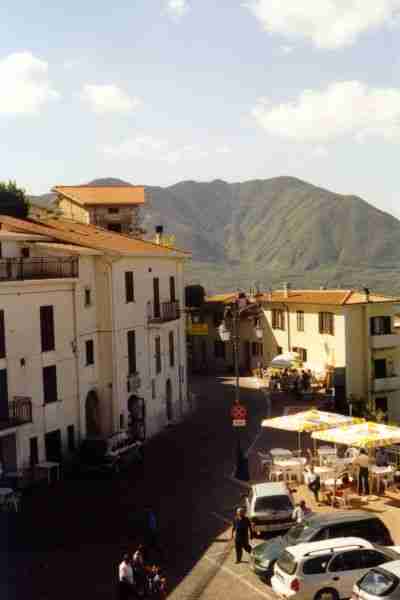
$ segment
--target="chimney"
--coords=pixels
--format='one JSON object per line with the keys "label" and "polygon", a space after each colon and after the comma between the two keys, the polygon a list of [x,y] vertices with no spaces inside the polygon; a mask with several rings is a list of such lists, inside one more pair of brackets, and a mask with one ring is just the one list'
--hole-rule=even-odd
{"label": "chimney", "polygon": [[365,295],[365,299],[366,303],[369,303],[370,299],[370,292],[369,288],[366,288],[365,286],[364,291]]}
{"label": "chimney", "polygon": [[286,282],[285,284],[284,282],[284,297],[287,298],[289,297],[290,289],[290,284]]}
{"label": "chimney", "polygon": [[155,234],[156,232],[155,240],[156,244],[160,244],[163,232],[163,226],[161,225],[157,225],[155,228]]}

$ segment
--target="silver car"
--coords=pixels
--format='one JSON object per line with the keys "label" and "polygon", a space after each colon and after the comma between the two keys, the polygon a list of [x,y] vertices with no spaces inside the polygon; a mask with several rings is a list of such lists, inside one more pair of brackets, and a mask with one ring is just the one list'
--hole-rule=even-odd
{"label": "silver car", "polygon": [[289,529],[294,523],[292,516],[294,505],[293,497],[286,484],[282,482],[272,482],[253,485],[249,494],[246,500],[247,515],[251,522],[253,531],[257,533],[262,532],[271,532]]}
{"label": "silver car", "polygon": [[395,560],[387,563],[379,567],[374,568],[368,571],[355,585],[353,589],[352,600],[400,600],[400,560]]}

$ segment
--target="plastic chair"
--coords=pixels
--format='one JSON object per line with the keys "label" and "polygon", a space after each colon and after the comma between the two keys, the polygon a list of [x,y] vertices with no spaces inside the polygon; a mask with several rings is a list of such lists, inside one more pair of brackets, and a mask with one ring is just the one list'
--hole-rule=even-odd
{"label": "plastic chair", "polygon": [[270,470],[269,474],[269,478],[271,482],[273,481],[277,481],[284,480],[284,471],[280,469],[272,467]]}

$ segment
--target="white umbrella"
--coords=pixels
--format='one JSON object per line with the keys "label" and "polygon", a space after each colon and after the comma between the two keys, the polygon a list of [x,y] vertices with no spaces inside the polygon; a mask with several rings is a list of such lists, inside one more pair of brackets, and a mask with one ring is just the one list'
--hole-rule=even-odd
{"label": "white umbrella", "polygon": [[272,368],[283,369],[288,368],[297,367],[301,365],[301,361],[298,353],[288,352],[275,356],[272,360],[269,366]]}

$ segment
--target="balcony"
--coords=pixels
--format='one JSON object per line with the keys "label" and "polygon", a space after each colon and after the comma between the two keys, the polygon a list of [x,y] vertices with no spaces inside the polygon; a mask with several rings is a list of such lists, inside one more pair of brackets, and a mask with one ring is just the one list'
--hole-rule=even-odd
{"label": "balcony", "polygon": [[8,416],[4,415],[0,415],[0,430],[17,427],[25,424],[32,423],[32,403],[30,398],[20,398],[8,403]]}
{"label": "balcony", "polygon": [[171,321],[179,319],[180,315],[179,306],[179,302],[162,302],[158,304],[153,304],[155,303],[149,301],[147,304],[147,316],[149,324],[157,324]]}
{"label": "balcony", "polygon": [[373,379],[373,392],[388,392],[393,391],[400,390],[400,376],[390,376],[392,377],[379,378]]}
{"label": "balcony", "polygon": [[74,278],[78,277],[78,258],[59,258],[45,257],[43,258],[8,258],[0,259],[0,281],[11,281],[32,280],[61,278]]}
{"label": "balcony", "polygon": [[392,348],[400,346],[400,334],[383,334],[381,335],[375,335],[371,336],[371,348],[375,350],[387,348]]}

